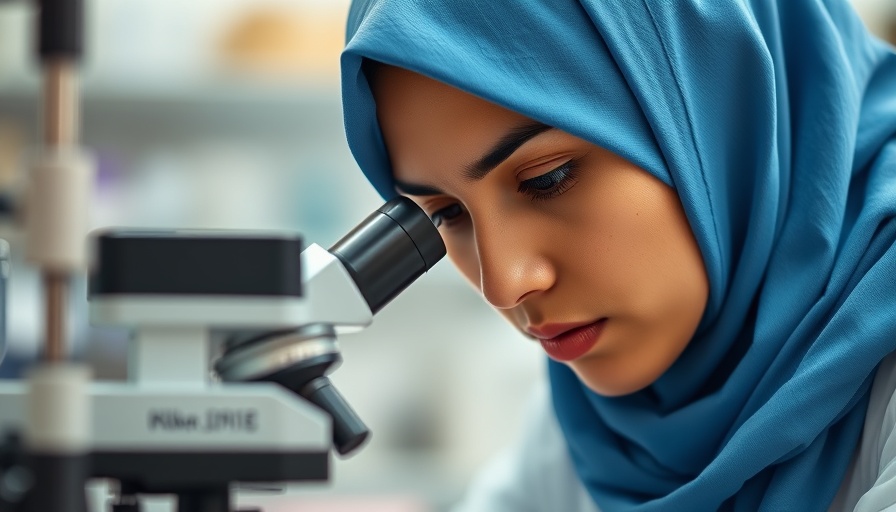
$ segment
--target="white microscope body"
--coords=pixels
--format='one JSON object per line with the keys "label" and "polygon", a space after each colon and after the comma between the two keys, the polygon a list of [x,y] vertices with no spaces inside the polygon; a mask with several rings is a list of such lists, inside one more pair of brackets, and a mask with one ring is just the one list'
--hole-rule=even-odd
{"label": "white microscope body", "polygon": [[[121,493],[112,503],[114,511],[140,510],[136,494],[177,494],[179,512],[230,512],[230,483],[326,481],[332,448],[344,455],[361,445],[369,432],[325,376],[340,362],[336,333],[368,326],[377,311],[445,255],[444,245],[430,219],[408,199],[396,199],[383,206],[328,251],[315,244],[304,248],[298,236],[228,231],[189,232],[113,231],[98,233],[89,296],[90,321],[95,325],[122,326],[134,329],[129,345],[128,382],[91,383],[87,392],[90,402],[89,477],[119,480]],[[22,430],[26,416],[26,386],[19,381],[0,383],[0,432]],[[10,510],[32,512],[25,492]]]}

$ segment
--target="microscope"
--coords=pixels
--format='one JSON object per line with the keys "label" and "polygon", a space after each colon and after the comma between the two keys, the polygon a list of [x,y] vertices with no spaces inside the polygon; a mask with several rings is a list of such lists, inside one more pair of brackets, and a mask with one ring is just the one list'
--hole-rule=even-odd
{"label": "microscope", "polygon": [[[131,326],[127,383],[92,383],[87,390],[91,411],[87,477],[118,480],[120,491],[111,508],[116,512],[139,511],[138,494],[176,494],[179,512],[230,512],[231,484],[326,481],[333,449],[342,456],[360,447],[369,431],[326,376],[341,362],[336,336],[370,325],[372,316],[444,256],[445,248],[434,224],[412,201],[400,197],[382,206],[328,250],[314,243],[305,247],[297,235],[241,231],[162,231],[114,230],[95,233],[96,261],[89,285],[90,320],[94,325]],[[54,508],[29,508],[29,500],[61,495],[61,489],[26,485],[34,478],[21,477],[28,465],[7,440],[7,465],[0,470],[9,511],[62,510]],[[26,415],[26,389],[21,383],[0,384],[0,429],[21,429]],[[64,500],[83,501],[83,488]],[[48,403],[59,407],[60,397],[49,397]],[[11,506],[16,488],[18,505]],[[63,424],[46,428],[66,429]]]}
{"label": "microscope", "polygon": [[[327,481],[333,451],[346,456],[362,445],[370,432],[327,377],[341,362],[336,336],[365,328],[381,309],[445,255],[444,243],[430,218],[411,201],[402,197],[385,203],[330,248],[304,244],[299,234],[224,230],[101,230],[91,235],[92,251],[86,249],[86,216],[92,172],[91,160],[76,150],[76,106],[72,63],[81,55],[81,0],[40,0],[37,37],[45,73],[45,147],[31,169],[27,205],[28,257],[43,270],[47,321],[42,359],[25,381],[0,382],[0,512],[86,512],[85,484],[93,478],[116,482],[108,507],[113,512],[140,512],[140,495],[175,494],[177,512],[232,512],[232,493],[237,486]],[[87,368],[64,359],[64,298],[70,278],[86,265],[86,253],[91,252],[88,293],[90,323],[129,328],[127,382],[91,382]]]}

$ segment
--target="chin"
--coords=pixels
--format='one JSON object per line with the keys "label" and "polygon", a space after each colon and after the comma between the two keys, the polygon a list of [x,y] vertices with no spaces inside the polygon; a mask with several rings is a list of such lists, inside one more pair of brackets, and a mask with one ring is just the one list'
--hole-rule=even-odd
{"label": "chin", "polygon": [[583,363],[578,365],[575,361],[568,364],[582,383],[596,394],[607,397],[620,397],[641,391],[653,383],[659,377],[628,374],[618,375],[611,371],[600,372],[598,368],[589,368]]}

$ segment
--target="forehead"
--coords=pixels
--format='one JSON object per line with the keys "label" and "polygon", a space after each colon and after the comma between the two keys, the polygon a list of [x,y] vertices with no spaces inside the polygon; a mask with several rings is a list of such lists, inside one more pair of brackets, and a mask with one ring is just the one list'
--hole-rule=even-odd
{"label": "forehead", "polygon": [[443,83],[404,69],[384,65],[373,75],[371,83],[376,103],[378,121],[388,150],[395,176],[399,180],[438,186],[480,157],[498,139],[508,130],[526,121],[526,117]]}

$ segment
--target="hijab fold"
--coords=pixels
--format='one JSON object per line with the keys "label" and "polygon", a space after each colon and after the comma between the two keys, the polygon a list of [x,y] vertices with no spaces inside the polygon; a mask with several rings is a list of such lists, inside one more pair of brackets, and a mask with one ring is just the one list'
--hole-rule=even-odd
{"label": "hijab fold", "polygon": [[845,0],[703,1],[632,0],[621,2],[558,0],[543,2],[362,0],[353,2],[342,61],[344,112],[348,142],[362,170],[384,198],[395,195],[388,157],[377,122],[374,101],[360,65],[367,58],[413,70],[607,148],[645,169],[677,191],[702,254],[711,286],[707,308],[691,343],[670,369],[646,390],[622,397],[603,397],[587,389],[564,364],[548,363],[554,408],[578,476],[601,511],[735,510],[740,511],[826,511],[842,481],[861,432],[873,375],[879,362],[896,347],[896,56],[891,49],[871,36]]}

